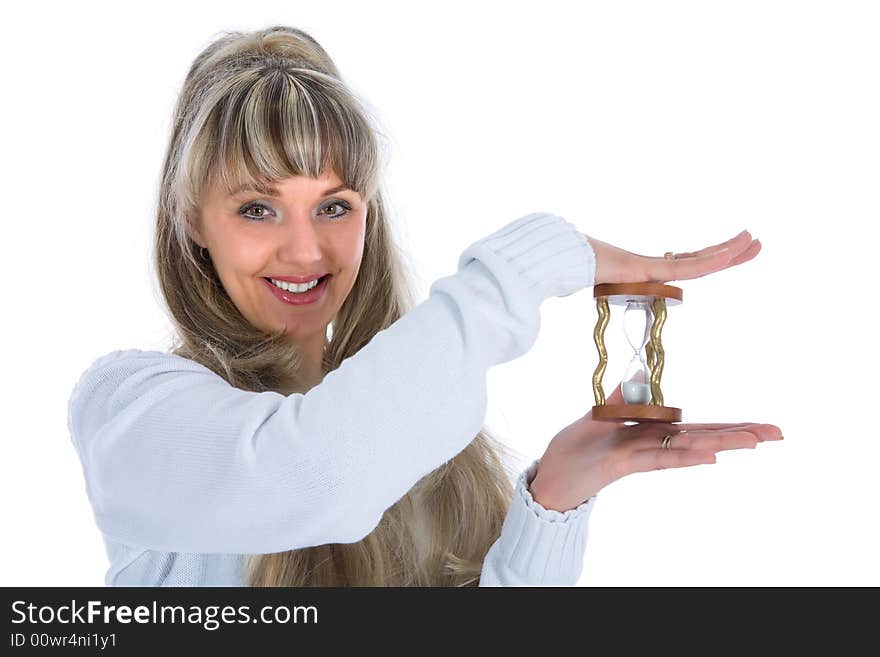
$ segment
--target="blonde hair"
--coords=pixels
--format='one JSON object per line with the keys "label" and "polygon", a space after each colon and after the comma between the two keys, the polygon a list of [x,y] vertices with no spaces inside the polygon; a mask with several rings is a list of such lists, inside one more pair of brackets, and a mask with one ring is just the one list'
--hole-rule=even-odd
{"label": "blonde hair", "polygon": [[[175,328],[171,352],[201,363],[238,388],[254,391],[272,390],[286,395],[306,391],[316,383],[298,375],[303,356],[299,348],[283,337],[283,329],[271,335],[252,326],[232,303],[210,261],[190,236],[206,185],[217,179],[229,189],[238,184],[276,181],[291,176],[319,177],[327,166],[368,202],[362,263],[353,287],[330,325],[332,338],[326,336],[321,376],[337,367],[413,307],[413,293],[400,256],[392,237],[380,183],[379,133],[323,48],[303,30],[278,25],[252,32],[225,32],[195,58],[178,97],[160,185],[153,259],[163,299]],[[371,533],[356,543],[333,543],[247,557],[245,580],[251,586],[477,586],[485,554],[498,537],[512,498],[512,473],[505,457],[512,453],[483,427],[463,451],[421,479],[387,511]]]}

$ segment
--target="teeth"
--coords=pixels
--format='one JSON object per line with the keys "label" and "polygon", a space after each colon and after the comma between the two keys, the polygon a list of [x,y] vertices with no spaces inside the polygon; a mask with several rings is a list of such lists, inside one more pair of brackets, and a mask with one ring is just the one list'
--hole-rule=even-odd
{"label": "teeth", "polygon": [[269,280],[277,287],[289,292],[302,293],[315,287],[318,283],[320,279],[317,279],[311,282],[302,284],[289,283],[269,278]]}

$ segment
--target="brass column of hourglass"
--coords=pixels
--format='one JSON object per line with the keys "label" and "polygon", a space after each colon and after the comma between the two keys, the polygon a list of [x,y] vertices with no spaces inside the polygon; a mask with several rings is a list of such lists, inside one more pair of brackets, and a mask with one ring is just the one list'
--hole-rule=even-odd
{"label": "brass column of hourglass", "polygon": [[[666,320],[666,306],[679,305],[684,297],[680,288],[660,283],[644,283],[600,284],[593,287],[599,316],[594,332],[594,340],[599,352],[600,360],[593,377],[593,387],[595,402],[591,412],[591,419],[607,421],[666,422],[681,422],[681,408],[665,406],[660,381],[665,363],[665,354],[661,340],[661,332]],[[610,319],[609,304],[625,306],[623,321],[626,338],[634,352],[620,386],[625,404],[606,404],[602,381],[608,360],[604,339],[605,330]],[[630,381],[639,371],[644,374],[643,382]]]}

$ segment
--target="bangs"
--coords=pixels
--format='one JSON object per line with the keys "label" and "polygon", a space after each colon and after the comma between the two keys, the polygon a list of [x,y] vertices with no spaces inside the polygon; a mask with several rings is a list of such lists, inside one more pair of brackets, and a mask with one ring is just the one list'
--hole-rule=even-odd
{"label": "bangs", "polygon": [[379,174],[377,144],[370,127],[359,111],[353,111],[338,100],[337,89],[331,78],[307,69],[297,69],[296,75],[276,68],[247,82],[235,86],[215,109],[215,120],[210,122],[216,131],[216,139],[209,140],[216,150],[207,160],[212,164],[211,173],[227,195],[244,186],[262,189],[290,176],[318,177],[328,168],[337,174],[347,186],[368,200],[375,191]]}

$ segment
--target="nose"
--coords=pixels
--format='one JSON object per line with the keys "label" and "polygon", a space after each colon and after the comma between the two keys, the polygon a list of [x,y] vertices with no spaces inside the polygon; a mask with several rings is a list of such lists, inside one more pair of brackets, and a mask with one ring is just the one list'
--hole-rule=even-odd
{"label": "nose", "polygon": [[321,235],[318,226],[308,212],[296,212],[287,223],[281,235],[281,241],[278,247],[278,258],[280,262],[288,264],[291,270],[311,274],[322,259]]}

